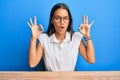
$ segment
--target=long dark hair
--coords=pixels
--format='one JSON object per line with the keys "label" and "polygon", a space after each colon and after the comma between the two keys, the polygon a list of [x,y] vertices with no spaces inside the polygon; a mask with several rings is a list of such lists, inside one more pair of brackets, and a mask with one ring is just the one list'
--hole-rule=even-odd
{"label": "long dark hair", "polygon": [[68,25],[67,31],[70,32],[71,38],[72,41],[72,36],[74,32],[73,29],[72,25],[73,25],[72,21],[72,17],[69,9],[67,5],[63,3],[59,3],[55,5],[54,5],[51,11],[49,21],[48,31],[46,32],[48,36],[51,36],[54,32],[55,34],[55,29],[53,24],[51,22],[52,17],[53,17],[56,10],[62,8],[62,9],[66,9],[68,12],[68,14],[70,18],[69,27]]}

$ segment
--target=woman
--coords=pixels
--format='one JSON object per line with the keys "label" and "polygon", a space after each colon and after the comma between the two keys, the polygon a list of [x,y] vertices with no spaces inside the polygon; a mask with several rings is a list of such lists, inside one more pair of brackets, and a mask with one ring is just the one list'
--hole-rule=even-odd
{"label": "woman", "polygon": [[[63,3],[59,3],[52,7],[49,21],[49,25],[48,30],[46,33],[41,33],[44,31],[42,26],[40,25],[37,26],[36,19],[36,15],[34,18],[34,23],[33,23],[31,18],[30,17],[30,22],[28,22],[28,26],[30,27],[32,32],[32,36],[30,41],[29,58],[29,63],[30,67],[34,67],[38,64],[42,57],[42,55],[45,63],[45,65],[47,70],[50,71],[74,71],[77,59],[78,53],[80,53],[85,60],[90,63],[94,63],[95,61],[95,56],[94,49],[91,38],[90,31],[90,27],[91,27],[93,23],[92,21],[90,25],[88,23],[88,16],[84,16],[83,18],[84,24],[81,24],[79,30],[79,32],[75,32],[73,31],[72,22],[72,18],[71,14],[67,5]],[[86,46],[84,43],[82,39],[82,37],[83,35],[86,42]],[[36,44],[37,38],[39,41],[37,46]],[[42,28],[42,30],[39,30],[39,28]]]}

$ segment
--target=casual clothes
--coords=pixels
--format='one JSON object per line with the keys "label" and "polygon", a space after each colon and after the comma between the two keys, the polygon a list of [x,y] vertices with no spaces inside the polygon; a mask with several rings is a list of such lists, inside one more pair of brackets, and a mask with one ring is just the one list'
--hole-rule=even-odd
{"label": "casual clothes", "polygon": [[44,50],[43,58],[45,63],[46,69],[49,71],[74,71],[75,69],[77,58],[79,52],[79,48],[82,37],[82,33],[81,35],[80,32],[75,32],[72,37],[72,40],[69,39],[71,39],[70,34],[69,32],[66,32],[66,36],[62,43],[59,43],[57,39],[56,38],[55,34],[53,34],[49,37],[48,35],[44,33],[39,36],[38,39],[40,42]]}

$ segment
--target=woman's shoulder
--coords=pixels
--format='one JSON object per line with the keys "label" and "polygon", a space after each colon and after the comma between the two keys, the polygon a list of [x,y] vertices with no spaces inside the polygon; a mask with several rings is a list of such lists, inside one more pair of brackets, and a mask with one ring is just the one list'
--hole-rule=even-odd
{"label": "woman's shoulder", "polygon": [[41,36],[43,36],[48,37],[47,33],[42,33]]}

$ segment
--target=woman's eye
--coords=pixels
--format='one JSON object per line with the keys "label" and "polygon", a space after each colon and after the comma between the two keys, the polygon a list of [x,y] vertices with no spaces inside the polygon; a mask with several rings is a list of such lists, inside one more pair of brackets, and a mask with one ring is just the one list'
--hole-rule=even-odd
{"label": "woman's eye", "polygon": [[60,17],[56,17],[57,20],[60,20]]}
{"label": "woman's eye", "polygon": [[69,17],[66,17],[66,19],[69,19]]}
{"label": "woman's eye", "polygon": [[69,20],[69,18],[67,17],[65,17],[64,20]]}

